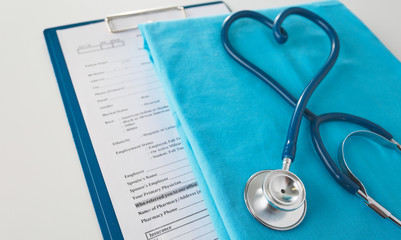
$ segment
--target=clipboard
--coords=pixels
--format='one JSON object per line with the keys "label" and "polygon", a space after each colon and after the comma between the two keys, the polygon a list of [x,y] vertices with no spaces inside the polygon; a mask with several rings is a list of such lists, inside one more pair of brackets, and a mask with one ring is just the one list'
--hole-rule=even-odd
{"label": "clipboard", "polygon": [[137,24],[147,22],[164,20],[157,14],[165,14],[170,12],[176,16],[176,19],[180,18],[191,17],[190,10],[199,7],[206,7],[219,4],[231,11],[229,7],[222,1],[218,1],[193,5],[169,7],[130,12],[109,16],[104,19],[100,19],[45,29],[44,34],[50,57],[58,84],[73,137],[79,157],[86,181],[101,230],[104,239],[124,239],[112,202],[101,171],[81,109],[78,100],[62,50],[57,31],[105,21],[105,25],[111,33],[116,33],[126,31],[137,28]]}

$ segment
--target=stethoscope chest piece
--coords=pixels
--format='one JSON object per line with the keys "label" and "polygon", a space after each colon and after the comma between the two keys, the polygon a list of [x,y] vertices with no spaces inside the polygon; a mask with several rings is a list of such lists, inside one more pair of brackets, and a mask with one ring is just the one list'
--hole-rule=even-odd
{"label": "stethoscope chest piece", "polygon": [[273,229],[282,231],[292,229],[301,223],[306,213],[307,205],[305,198],[305,189],[303,184],[295,174],[285,170],[264,170],[256,173],[250,177],[246,185],[244,195],[246,205],[251,214],[261,223],[266,226]]}

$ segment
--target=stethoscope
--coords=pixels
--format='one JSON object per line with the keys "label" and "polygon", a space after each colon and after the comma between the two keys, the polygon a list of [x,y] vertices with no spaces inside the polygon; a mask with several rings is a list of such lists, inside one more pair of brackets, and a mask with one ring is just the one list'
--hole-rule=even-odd
{"label": "stethoscope", "polygon": [[[311,134],[314,147],[320,158],[333,178],[350,193],[360,195],[367,205],[384,218],[388,218],[401,227],[401,221],[395,217],[386,209],[369,196],[364,186],[349,169],[346,163],[344,149],[346,144],[352,137],[359,136],[369,137],[395,149],[401,150],[401,145],[394,140],[392,135],[380,126],[366,119],[346,113],[329,113],[317,116],[306,108],[307,103],[314,91],[333,66],[339,54],[339,39],[334,29],[324,19],[310,11],[296,6],[285,10],[278,15],[274,22],[268,18],[256,12],[250,11],[240,11],[226,18],[223,24],[221,32],[221,39],[224,47],[231,57],[248,70],[265,82],[290,104],[295,107],[288,131],[282,155],[282,169],[276,170],[266,170],[258,172],[250,177],[245,187],[244,196],[246,205],[251,214],[263,225],[276,230],[289,230],[299,225],[305,217],[307,207],[305,187],[300,179],[293,173],[289,169],[295,158],[297,139],[301,122],[303,116],[310,120]],[[288,37],[287,33],[281,26],[284,20],[291,15],[297,15],[307,18],[323,29],[330,39],[331,45],[330,55],[322,67],[305,88],[298,100],[270,76],[245,58],[233,48],[228,37],[228,31],[233,22],[241,18],[250,18],[258,21],[273,30],[273,35],[276,41],[281,44],[285,43]],[[324,146],[319,130],[320,124],[331,121],[345,121],[359,125],[369,130],[359,131],[354,132],[347,136],[340,147],[339,161],[340,169],[335,163]]]}

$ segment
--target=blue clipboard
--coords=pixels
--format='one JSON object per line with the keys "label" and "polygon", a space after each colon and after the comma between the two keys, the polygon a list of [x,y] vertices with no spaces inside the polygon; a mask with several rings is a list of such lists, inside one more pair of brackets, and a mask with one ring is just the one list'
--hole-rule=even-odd
{"label": "blue clipboard", "polygon": [[[102,22],[104,19],[90,21],[44,29],[44,35],[48,50],[64,105],[67,116],[74,140],[91,198],[101,230],[104,239],[124,239],[120,226],[111,201],[92,143],[78,101],[69,72],[62,50],[56,30],[61,30],[71,28]],[[181,7],[185,9],[202,6],[223,3],[231,11],[227,4],[221,1],[185,6]]]}
{"label": "blue clipboard", "polygon": [[56,31],[100,22],[104,20],[94,20],[80,23],[45,29],[44,34],[49,53],[58,84],[73,137],[87,184],[95,210],[96,214],[104,239],[124,239],[110,198],[110,197],[102,175],[94,149],[84,120],[72,82]]}

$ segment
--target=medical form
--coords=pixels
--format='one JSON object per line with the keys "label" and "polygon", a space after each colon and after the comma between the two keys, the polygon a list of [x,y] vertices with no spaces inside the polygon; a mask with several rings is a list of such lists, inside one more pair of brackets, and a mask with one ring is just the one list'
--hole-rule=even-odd
{"label": "medical form", "polygon": [[216,234],[198,186],[182,145],[161,84],[144,49],[142,36],[137,29],[116,34],[109,33],[103,21],[70,29],[56,30],[73,85],[96,155],[107,188],[123,235],[125,239],[151,240],[174,239],[217,239]]}

